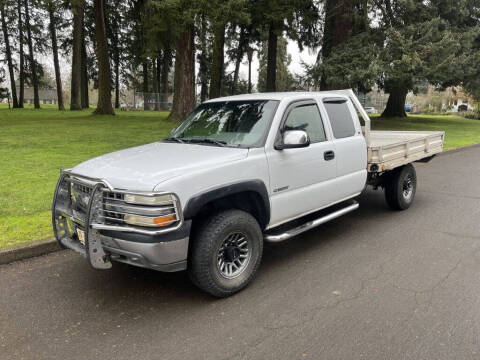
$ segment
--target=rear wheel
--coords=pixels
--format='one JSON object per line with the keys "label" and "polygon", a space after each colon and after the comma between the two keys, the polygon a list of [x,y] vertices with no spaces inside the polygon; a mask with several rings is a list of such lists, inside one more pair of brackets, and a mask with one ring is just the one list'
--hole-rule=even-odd
{"label": "rear wheel", "polygon": [[415,195],[417,182],[415,169],[410,163],[398,169],[394,170],[388,179],[385,184],[385,199],[390,208],[397,210],[403,210],[408,209],[413,202]]}
{"label": "rear wheel", "polygon": [[221,212],[209,218],[200,228],[194,236],[189,257],[189,264],[188,269],[191,280],[201,289],[216,297],[227,297],[244,288],[253,280],[260,263],[263,250],[263,237],[259,224],[253,216],[246,212],[234,209]]}

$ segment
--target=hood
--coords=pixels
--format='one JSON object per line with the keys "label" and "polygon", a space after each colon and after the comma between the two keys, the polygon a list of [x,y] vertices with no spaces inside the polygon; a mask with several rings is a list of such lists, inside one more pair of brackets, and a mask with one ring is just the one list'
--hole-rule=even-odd
{"label": "hood", "polygon": [[156,142],[103,155],[81,163],[71,170],[80,175],[107,180],[114,188],[144,191],[152,191],[157,184],[189,172],[206,169],[211,166],[243,159],[248,155],[248,149],[222,147],[205,145],[170,143]]}

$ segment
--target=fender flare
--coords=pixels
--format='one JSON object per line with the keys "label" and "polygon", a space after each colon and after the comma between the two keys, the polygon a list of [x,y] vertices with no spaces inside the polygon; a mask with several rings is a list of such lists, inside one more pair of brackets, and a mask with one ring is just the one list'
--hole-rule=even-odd
{"label": "fender flare", "polygon": [[187,201],[183,214],[185,220],[193,219],[203,206],[213,201],[232,195],[244,192],[251,192],[256,193],[260,197],[264,212],[261,221],[264,228],[270,222],[270,202],[266,185],[260,180],[250,180],[231,184],[212,189],[194,196]]}

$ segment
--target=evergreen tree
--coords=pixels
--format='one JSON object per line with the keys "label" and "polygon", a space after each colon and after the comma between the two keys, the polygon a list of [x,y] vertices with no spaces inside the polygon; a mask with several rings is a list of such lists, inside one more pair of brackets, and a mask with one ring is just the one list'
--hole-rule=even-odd
{"label": "evergreen tree", "polygon": [[53,57],[55,74],[57,94],[57,98],[58,106],[59,110],[65,110],[63,99],[63,95],[61,75],[59,61],[59,54],[58,47],[57,32],[60,28],[61,31],[62,18],[60,15],[61,8],[58,3],[51,0],[45,0],[45,4],[49,17],[49,30],[51,42],[51,48]]}
{"label": "evergreen tree", "polygon": [[[342,45],[357,34],[361,34],[366,32],[368,27],[367,6],[367,0],[326,0],[324,8],[324,26],[321,52],[320,52],[322,63],[326,63],[331,58],[336,57],[335,61],[329,63],[333,65],[338,64],[338,57],[335,52],[335,48]],[[339,89],[344,87],[343,81],[339,81],[337,74],[335,72],[320,68],[320,70],[324,70],[320,77],[320,87],[322,90],[331,89]],[[359,39],[354,39],[344,48],[349,49],[351,45],[357,44]],[[340,63],[345,66],[349,66],[349,62]],[[339,52],[343,55],[345,52],[341,48]],[[365,46],[365,41],[362,41],[362,45]],[[361,40],[365,40],[364,36]]]}
{"label": "evergreen tree", "polygon": [[23,19],[23,10],[22,12],[23,4],[23,0],[16,0],[17,13],[18,33],[19,62],[19,85],[18,104],[19,108],[24,108],[24,90],[25,76],[24,55],[24,48],[23,46],[24,42]]}
{"label": "evergreen tree", "polygon": [[195,17],[200,13],[199,8],[200,0],[191,1],[183,0],[152,1],[153,9],[149,12],[153,15],[149,22],[151,28],[153,24],[158,24],[156,31],[169,35],[169,42],[175,50],[174,91],[172,109],[168,119],[172,121],[179,121],[184,119],[187,114],[191,112],[195,105],[195,45],[194,41],[195,35]]}
{"label": "evergreen tree", "polygon": [[199,63],[198,81],[200,85],[200,100],[202,103],[207,99],[208,95],[209,76],[210,72],[211,54],[211,48],[209,45],[210,42],[209,35],[208,23],[204,14],[201,14],[197,19],[197,26],[198,40],[197,47],[199,50],[197,57],[198,65]]}
{"label": "evergreen tree", "polygon": [[[39,89],[38,74],[37,70],[40,70],[35,58],[34,47],[34,31],[39,31],[42,23],[39,18],[35,16],[34,11],[30,6],[30,0],[24,0],[25,16],[25,26],[27,34],[27,41],[29,53],[28,56],[29,61],[30,77],[33,86],[34,100],[34,105],[35,109],[40,109],[39,93]],[[30,21],[32,17],[35,21]]]}
{"label": "evergreen tree", "polygon": [[82,80],[82,51],[84,39],[84,28],[83,30],[85,0],[72,0],[73,25],[72,42],[72,61],[71,84],[71,97],[70,110],[82,110],[82,86],[81,88]]}
{"label": "evergreen tree", "polygon": [[111,99],[111,86],[109,53],[108,48],[104,11],[105,7],[104,0],[94,0],[95,25],[96,52],[98,63],[98,100],[97,107],[94,112],[96,114],[101,114],[114,115]]}
{"label": "evergreen tree", "polygon": [[[276,53],[277,56],[276,61],[276,76],[275,80],[277,91],[289,91],[294,90],[294,78],[288,68],[291,62],[291,57],[287,52],[287,39],[283,36],[278,38],[277,44],[278,47]],[[268,91],[268,43],[264,41],[261,45],[258,54],[259,59],[258,82],[258,91],[263,92]]]}
{"label": "evergreen tree", "polygon": [[276,77],[277,67],[277,47],[278,38],[283,36],[285,32],[287,37],[297,42],[300,50],[305,46],[310,46],[318,43],[319,33],[318,29],[319,13],[318,2],[314,0],[299,0],[295,1],[273,0],[259,0],[253,2],[252,11],[252,22],[255,24],[260,24],[262,28],[267,34],[267,46],[266,91],[277,91]]}
{"label": "evergreen tree", "polygon": [[435,85],[442,86],[448,84],[452,85],[460,81],[455,74],[455,65],[459,60],[455,58],[461,55],[463,51],[460,45],[461,34],[456,30],[454,23],[458,17],[446,15],[452,12],[442,10],[445,1],[433,1],[429,2],[419,1],[399,2],[393,0],[375,1],[376,8],[380,15],[380,28],[384,34],[383,47],[379,54],[379,62],[382,69],[382,77],[379,83],[390,95],[382,117],[407,117],[404,108],[408,91],[414,88],[415,81],[426,80]]}

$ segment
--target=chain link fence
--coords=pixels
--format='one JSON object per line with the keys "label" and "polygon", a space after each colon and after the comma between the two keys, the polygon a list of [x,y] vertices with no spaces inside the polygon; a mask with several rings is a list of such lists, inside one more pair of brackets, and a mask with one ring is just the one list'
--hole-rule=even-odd
{"label": "chain link fence", "polygon": [[135,92],[133,99],[133,108],[137,110],[163,111],[170,111],[172,107],[172,94],[156,93],[151,93]]}

